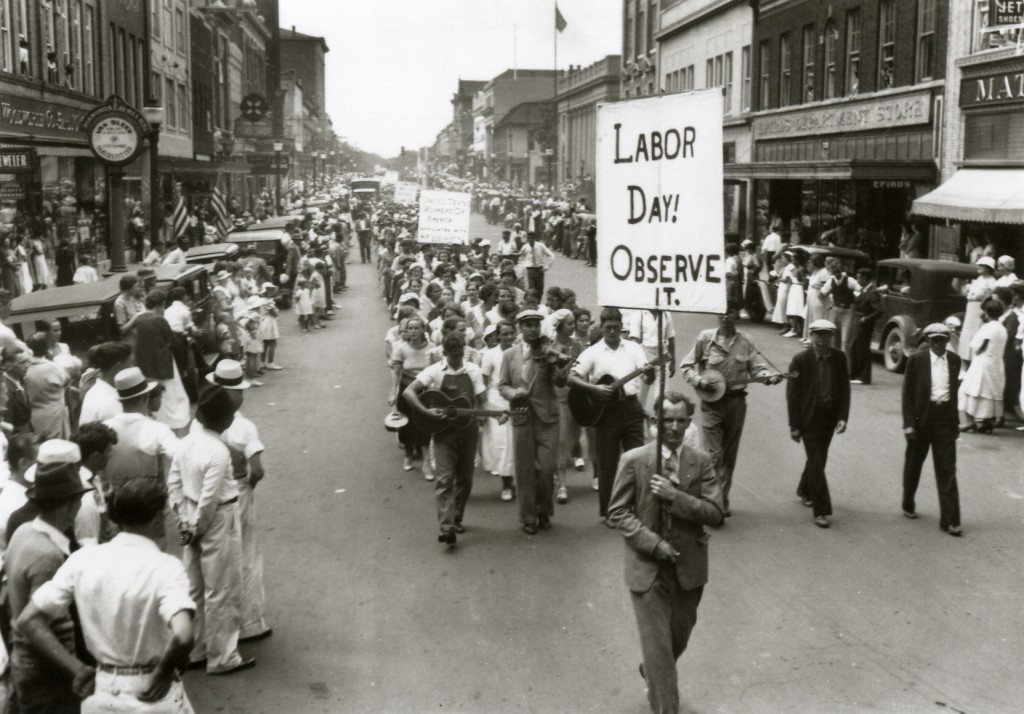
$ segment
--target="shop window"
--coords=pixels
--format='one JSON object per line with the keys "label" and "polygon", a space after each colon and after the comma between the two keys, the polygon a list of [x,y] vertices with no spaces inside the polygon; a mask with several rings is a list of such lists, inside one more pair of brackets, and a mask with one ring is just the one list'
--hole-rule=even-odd
{"label": "shop window", "polygon": [[991,0],[974,0],[974,5],[972,42],[971,53],[988,51],[988,50],[1019,47],[1024,41],[1024,26],[1018,25],[996,25],[990,15]]}
{"label": "shop window", "polygon": [[1018,110],[988,114],[968,113],[965,118],[964,147],[964,161],[995,160],[1024,161],[1024,114]]}
{"label": "shop window", "polygon": [[837,49],[838,31],[833,21],[829,20],[825,27],[824,34],[824,79],[823,94],[825,99],[831,99],[837,96],[836,88],[837,66]]}
{"label": "shop window", "polygon": [[802,94],[804,102],[813,102],[815,98],[815,33],[813,25],[808,25],[803,30],[802,46],[803,58]]}
{"label": "shop window", "polygon": [[741,104],[740,108],[741,112],[746,112],[750,110],[751,102],[750,96],[751,90],[751,62],[750,45],[741,48]]}
{"label": "shop window", "polygon": [[846,78],[846,96],[855,96],[859,94],[861,37],[861,17],[859,8],[847,12],[846,19],[846,53],[847,57]]}
{"label": "shop window", "polygon": [[765,110],[770,108],[770,40],[763,40],[759,46],[759,70],[760,74],[759,89],[759,109]]}
{"label": "shop window", "polygon": [[780,72],[779,95],[779,107],[785,107],[791,105],[792,55],[792,50],[789,33],[786,33],[780,36]]}
{"label": "shop window", "polygon": [[918,82],[933,79],[935,59],[934,55],[935,49],[936,0],[919,0],[918,5],[917,28],[917,65],[916,78]]}
{"label": "shop window", "polygon": [[895,0],[883,0],[880,7],[879,16],[879,58],[878,63],[879,69],[878,88],[883,89],[895,86],[895,53],[896,13]]}

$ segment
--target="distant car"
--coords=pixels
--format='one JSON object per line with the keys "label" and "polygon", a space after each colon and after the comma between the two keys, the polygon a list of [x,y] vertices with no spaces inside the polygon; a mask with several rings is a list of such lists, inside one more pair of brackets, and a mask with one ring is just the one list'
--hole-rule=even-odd
{"label": "distant car", "polygon": [[186,263],[191,264],[212,264],[224,259],[229,261],[238,259],[240,250],[238,245],[233,243],[214,243],[216,244],[196,246],[189,249],[186,254]]}
{"label": "distant car", "polygon": [[885,259],[877,263],[876,280],[881,298],[882,316],[876,323],[872,343],[874,348],[881,351],[886,369],[893,372],[903,372],[907,358],[926,342],[920,332],[928,324],[945,321],[949,316],[964,312],[967,302],[962,290],[965,284],[977,277],[977,266],[948,261],[919,259]]}
{"label": "distant car", "polygon": [[[842,262],[844,270],[853,275],[858,268],[863,267],[869,264],[870,258],[868,254],[859,250],[839,247],[812,245],[798,245],[790,248],[790,250],[803,252],[809,257],[813,255],[820,255],[824,258],[837,258]],[[758,323],[762,322],[774,309],[777,293],[778,277],[773,277],[769,274],[769,279],[760,278],[756,281],[759,287],[760,301],[753,301],[753,304],[745,306],[752,321]]]}

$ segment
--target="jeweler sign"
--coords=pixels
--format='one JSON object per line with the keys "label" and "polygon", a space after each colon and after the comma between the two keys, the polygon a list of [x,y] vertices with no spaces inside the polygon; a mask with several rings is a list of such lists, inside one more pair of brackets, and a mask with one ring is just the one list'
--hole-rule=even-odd
{"label": "jeweler sign", "polygon": [[719,88],[685,94],[662,96],[598,105],[596,192],[597,199],[598,303],[604,306],[656,309],[679,312],[725,313],[726,304],[723,201],[722,96]]}
{"label": "jeweler sign", "polygon": [[469,238],[471,195],[466,193],[430,190],[425,190],[420,193],[419,214],[419,227],[416,240],[421,243],[468,244]]}

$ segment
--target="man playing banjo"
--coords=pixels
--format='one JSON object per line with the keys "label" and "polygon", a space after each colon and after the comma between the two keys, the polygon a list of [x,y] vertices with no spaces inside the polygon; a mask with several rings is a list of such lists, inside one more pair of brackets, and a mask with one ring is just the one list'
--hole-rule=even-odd
{"label": "man playing banjo", "polygon": [[777,373],[772,374],[769,365],[748,336],[736,330],[736,307],[730,302],[725,314],[720,317],[718,329],[703,330],[680,364],[681,374],[701,398],[701,418],[703,447],[712,457],[723,494],[724,516],[730,516],[729,495],[746,413],[746,384],[751,381],[761,381],[774,385],[782,381],[783,376]]}

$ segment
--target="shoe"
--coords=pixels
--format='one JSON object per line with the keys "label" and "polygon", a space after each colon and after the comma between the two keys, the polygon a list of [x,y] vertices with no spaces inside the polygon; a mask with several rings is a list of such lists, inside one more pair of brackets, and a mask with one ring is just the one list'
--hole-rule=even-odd
{"label": "shoe", "polygon": [[198,660],[194,661],[190,661],[187,667],[188,670],[202,670],[206,668],[208,660],[205,658]]}
{"label": "shoe", "polygon": [[459,523],[454,526],[454,529],[455,533],[460,534],[460,535],[465,533],[466,531],[465,527],[460,523]]}
{"label": "shoe", "polygon": [[540,515],[538,521],[538,525],[541,530],[549,530],[552,526],[551,522],[550,517],[545,515]]}
{"label": "shoe", "polygon": [[456,531],[452,530],[447,530],[441,532],[438,536],[438,542],[443,544],[450,545],[455,545],[457,541]]}
{"label": "shoe", "polygon": [[514,499],[513,493],[513,489],[507,488],[502,490],[500,497],[502,501],[510,502]]}
{"label": "shoe", "polygon": [[403,471],[412,471],[413,467],[411,458],[405,456],[403,463]]}
{"label": "shoe", "polygon": [[851,379],[850,382],[851,385],[862,385],[865,383],[861,380],[857,379]]}
{"label": "shoe", "polygon": [[599,481],[597,477],[592,478],[592,490],[594,491],[598,491],[600,490],[599,485]]}
{"label": "shoe", "polygon": [[904,516],[908,519],[918,519],[916,512],[904,509],[902,512]]}
{"label": "shoe", "polygon": [[941,529],[945,532],[952,536],[957,537],[962,537],[962,526],[942,526]]}
{"label": "shoe", "polygon": [[616,524],[609,519],[611,518],[605,517],[602,522],[607,528],[612,529],[617,529]]}
{"label": "shoe", "polygon": [[1019,426],[1014,429],[1019,432],[1024,432],[1024,426]]}
{"label": "shoe", "polygon": [[522,529],[526,534],[530,535],[534,535],[538,533],[538,528],[536,524],[531,523],[523,524]]}
{"label": "shoe", "polygon": [[252,379],[250,380],[249,381],[251,386],[256,387],[260,387],[265,385],[262,381],[256,379]]}
{"label": "shoe", "polygon": [[433,482],[435,478],[434,474],[432,470],[424,470],[423,475],[424,479],[429,482]]}
{"label": "shoe", "polygon": [[212,671],[208,671],[208,674],[218,676],[228,675],[253,668],[256,664],[255,658],[250,658],[244,659],[239,664],[224,670]]}
{"label": "shoe", "polygon": [[563,504],[567,503],[569,499],[566,487],[563,486],[558,488],[556,495],[556,499],[558,503]]}
{"label": "shoe", "polygon": [[258,374],[262,375],[266,373],[266,366],[262,366],[257,370]]}
{"label": "shoe", "polygon": [[[574,467],[579,471],[583,471],[585,468],[585,460],[581,457],[577,457],[574,462]],[[1021,428],[1024,429],[1024,427]]]}
{"label": "shoe", "polygon": [[239,643],[247,643],[254,642],[270,638],[273,634],[273,628],[269,628],[261,633],[246,637],[239,637]]}
{"label": "shoe", "polygon": [[961,433],[969,433],[978,432],[978,425],[973,423],[967,426],[962,426],[958,428]]}
{"label": "shoe", "polygon": [[830,524],[827,516],[818,516],[814,518],[814,523],[817,527],[822,528],[829,528]]}
{"label": "shoe", "polygon": [[796,331],[791,330],[781,335],[785,338],[789,338],[796,337],[797,335]]}
{"label": "shoe", "polygon": [[269,370],[275,371],[279,371],[283,369],[284,368],[275,363],[268,363],[267,368]]}
{"label": "shoe", "polygon": [[806,507],[812,507],[814,502],[810,499],[805,497],[801,499],[802,505]]}

